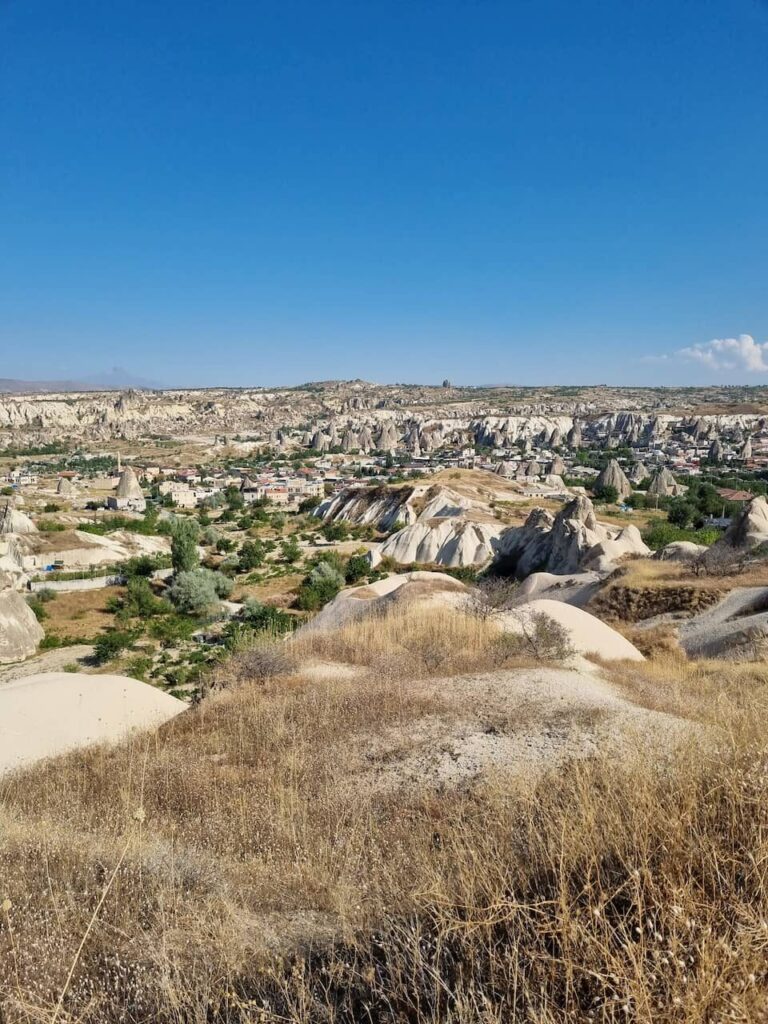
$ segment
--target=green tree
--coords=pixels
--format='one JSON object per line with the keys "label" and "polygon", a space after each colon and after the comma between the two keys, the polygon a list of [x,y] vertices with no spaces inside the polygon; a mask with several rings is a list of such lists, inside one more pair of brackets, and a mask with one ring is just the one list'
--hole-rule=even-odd
{"label": "green tree", "polygon": [[255,540],[248,540],[243,543],[239,553],[239,567],[245,571],[249,571],[261,567],[264,562],[266,553],[264,543],[257,539]]}
{"label": "green tree", "polygon": [[697,507],[688,501],[676,500],[670,506],[667,516],[669,522],[674,525],[683,528],[687,528],[697,515],[698,511]]}
{"label": "green tree", "polygon": [[351,584],[355,583],[368,576],[371,570],[371,565],[367,557],[361,554],[351,556],[348,561],[345,570],[345,579],[346,583]]}
{"label": "green tree", "polygon": [[297,595],[297,607],[303,610],[312,611],[318,610],[337,595],[343,586],[345,581],[342,572],[329,561],[324,560],[317,563],[305,580]]}
{"label": "green tree", "polygon": [[607,504],[615,504],[619,498],[619,493],[616,487],[609,485],[602,485],[595,488],[593,494],[596,499]]}
{"label": "green tree", "polygon": [[199,564],[199,558],[197,550],[197,542],[199,538],[199,527],[196,521],[192,519],[178,519],[173,523],[171,549],[172,567],[176,573],[188,572],[196,568]]}
{"label": "green tree", "polygon": [[112,660],[131,646],[135,638],[133,632],[112,630],[98,636],[94,645],[94,660],[100,665]]}
{"label": "green tree", "polygon": [[224,497],[227,505],[230,510],[237,510],[243,508],[245,502],[240,490],[235,484],[231,484],[224,490]]}

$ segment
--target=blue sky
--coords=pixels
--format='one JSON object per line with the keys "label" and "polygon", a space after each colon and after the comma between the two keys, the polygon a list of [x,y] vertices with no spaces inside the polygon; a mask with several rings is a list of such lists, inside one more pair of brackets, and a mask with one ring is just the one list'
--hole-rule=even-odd
{"label": "blue sky", "polygon": [[760,0],[260,0],[0,0],[0,377],[82,377],[119,365],[140,376],[178,385],[295,383],[313,379],[357,376],[380,381],[494,383],[627,383],[768,382],[768,27],[768,4]]}

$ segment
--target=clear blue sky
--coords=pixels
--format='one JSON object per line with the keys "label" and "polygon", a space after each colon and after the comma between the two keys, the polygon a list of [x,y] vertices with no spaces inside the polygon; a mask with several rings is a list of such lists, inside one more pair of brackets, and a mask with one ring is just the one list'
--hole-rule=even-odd
{"label": "clear blue sky", "polygon": [[[355,376],[382,381],[683,383],[768,380],[768,253],[768,4],[761,0],[79,0],[0,0],[0,377],[79,377],[121,365],[138,375],[173,384],[272,384]],[[746,357],[737,344],[678,357],[676,351],[745,334],[758,343]]]}

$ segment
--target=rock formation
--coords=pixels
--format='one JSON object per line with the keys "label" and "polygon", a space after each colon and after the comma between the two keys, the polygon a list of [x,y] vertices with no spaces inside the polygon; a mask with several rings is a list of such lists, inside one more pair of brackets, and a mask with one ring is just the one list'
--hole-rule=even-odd
{"label": "rock formation", "polygon": [[435,492],[427,492],[428,500],[415,522],[394,534],[378,547],[374,561],[389,557],[401,565],[418,564],[432,564],[456,567],[484,565],[492,559],[502,530],[501,524],[483,507],[446,488],[440,488]]}
{"label": "rock formation", "polygon": [[734,518],[722,537],[711,546],[703,557],[705,564],[712,566],[727,562],[738,554],[747,554],[768,543],[768,501],[763,496],[757,496],[747,503],[739,515]]}
{"label": "rock formation", "polygon": [[502,613],[499,620],[505,630],[515,632],[532,632],[537,616],[543,616],[559,625],[574,653],[585,655],[594,654],[605,660],[620,660],[645,661],[644,657],[625,637],[590,613],[566,602],[544,599],[536,599],[510,612]]}
{"label": "rock formation", "polygon": [[124,676],[58,672],[31,676],[0,685],[0,772],[91,744],[118,741],[135,730],[154,728],[186,710],[186,703],[150,685]]}
{"label": "rock formation", "polygon": [[421,521],[406,527],[381,544],[378,550],[379,558],[390,558],[400,565],[421,564],[434,564],[453,568],[484,565],[492,558],[501,532],[501,524],[482,523],[467,521],[461,518],[449,517],[429,522]]}
{"label": "rock formation", "polygon": [[[44,632],[33,612],[22,595],[16,590],[7,587],[0,591],[0,663],[8,663],[20,661],[33,655],[44,636]],[[0,719],[2,714],[0,709]]]}
{"label": "rock formation", "polygon": [[650,553],[636,527],[630,525],[622,529],[613,528],[597,522],[592,502],[584,496],[578,496],[562,508],[555,517],[543,508],[533,509],[523,526],[508,529],[500,538],[497,559],[499,569],[523,579],[534,572],[544,571],[557,574],[572,574],[586,569],[609,571],[621,557],[629,554],[646,555]]}
{"label": "rock formation", "polygon": [[13,507],[10,503],[6,502],[4,506],[0,509],[0,536],[20,535],[38,532],[37,528],[33,521],[23,513]]}
{"label": "rock formation", "polygon": [[435,572],[416,571],[390,576],[374,583],[342,591],[314,617],[301,627],[302,631],[328,631],[339,628],[349,622],[380,614],[396,604],[407,603],[424,607],[445,605],[457,607],[466,603],[469,591],[465,585],[451,576]]}
{"label": "rock formation", "polygon": [[631,494],[632,488],[630,483],[619,464],[615,459],[611,459],[595,480],[594,488],[596,492],[605,487],[613,487],[617,492],[619,499],[625,499]]}
{"label": "rock formation", "polygon": [[631,484],[637,486],[649,476],[649,472],[645,465],[641,462],[637,462],[633,466],[628,476],[628,479]]}
{"label": "rock formation", "polygon": [[661,497],[676,496],[680,494],[682,490],[671,473],[667,468],[662,468],[654,474],[647,491],[648,495]]}
{"label": "rock formation", "polygon": [[325,500],[312,513],[327,522],[345,522],[356,525],[371,525],[384,532],[393,528],[398,521],[404,524],[415,522],[416,513],[409,503],[414,493],[414,487],[394,488],[384,486],[380,487],[354,487],[345,489]]}

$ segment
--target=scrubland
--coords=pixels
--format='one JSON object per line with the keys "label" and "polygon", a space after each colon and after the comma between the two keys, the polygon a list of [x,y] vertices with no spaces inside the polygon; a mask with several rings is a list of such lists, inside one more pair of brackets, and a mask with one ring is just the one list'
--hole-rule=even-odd
{"label": "scrubland", "polygon": [[[207,698],[152,736],[81,752],[0,779],[0,1021],[4,1024],[199,1022],[451,1022],[750,1022],[768,1019],[768,667],[691,662],[665,650],[645,664],[611,668],[617,690],[641,705],[690,722],[675,748],[655,757],[648,736],[628,730],[619,754],[600,752],[527,775],[492,773],[456,786],[435,786],[431,778],[394,789],[367,784],[386,764],[378,738],[400,731],[407,745],[413,722],[431,723],[461,713],[456,687],[470,674],[505,671],[522,678],[539,670],[529,651],[502,647],[491,623],[444,609],[414,613],[400,613],[235,656]],[[322,678],[302,669],[318,659],[327,665]],[[370,772],[359,770],[369,749]]]}

